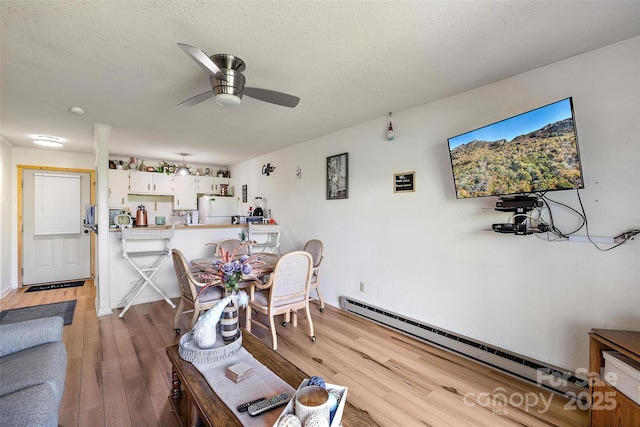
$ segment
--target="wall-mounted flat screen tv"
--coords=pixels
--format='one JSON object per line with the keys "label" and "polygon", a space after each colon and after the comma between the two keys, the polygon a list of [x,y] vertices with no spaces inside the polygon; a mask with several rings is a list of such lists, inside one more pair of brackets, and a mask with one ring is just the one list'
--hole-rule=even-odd
{"label": "wall-mounted flat screen tv", "polygon": [[457,199],[490,196],[498,196],[580,188],[584,188],[576,129],[574,119],[572,98],[567,98],[521,114],[448,139],[449,150]]}

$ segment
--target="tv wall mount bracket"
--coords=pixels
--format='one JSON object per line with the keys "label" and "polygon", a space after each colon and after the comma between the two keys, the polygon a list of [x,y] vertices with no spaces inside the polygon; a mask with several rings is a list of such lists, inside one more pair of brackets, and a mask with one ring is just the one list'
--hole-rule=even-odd
{"label": "tv wall mount bracket", "polygon": [[495,232],[506,233],[510,233],[518,235],[525,235],[532,234],[532,231],[527,229],[527,213],[535,209],[543,206],[543,201],[536,196],[518,195],[514,196],[506,196],[500,197],[496,204],[495,210],[503,212],[514,212],[514,223],[503,223],[493,224],[492,228]]}

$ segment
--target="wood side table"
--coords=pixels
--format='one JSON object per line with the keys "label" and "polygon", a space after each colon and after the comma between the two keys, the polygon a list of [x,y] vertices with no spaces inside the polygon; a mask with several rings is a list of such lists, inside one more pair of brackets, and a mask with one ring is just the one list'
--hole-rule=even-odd
{"label": "wood side table", "polygon": [[589,385],[591,400],[591,427],[625,427],[640,426],[640,406],[605,381],[602,377],[604,362],[603,351],[617,351],[640,363],[640,332],[634,331],[608,330],[604,329],[593,329],[589,334],[590,340],[589,373],[590,371]]}

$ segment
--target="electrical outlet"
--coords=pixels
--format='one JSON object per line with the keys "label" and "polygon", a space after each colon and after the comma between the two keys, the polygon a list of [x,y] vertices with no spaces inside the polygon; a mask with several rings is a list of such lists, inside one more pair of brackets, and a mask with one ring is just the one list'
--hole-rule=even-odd
{"label": "electrical outlet", "polygon": [[365,284],[364,282],[360,282],[360,292],[365,292]]}

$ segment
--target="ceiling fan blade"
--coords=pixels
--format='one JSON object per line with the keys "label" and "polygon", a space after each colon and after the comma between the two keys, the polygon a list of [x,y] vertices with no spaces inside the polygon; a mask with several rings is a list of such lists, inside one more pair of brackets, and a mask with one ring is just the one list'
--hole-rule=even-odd
{"label": "ceiling fan blade", "polygon": [[279,92],[264,89],[249,87],[245,87],[243,91],[244,95],[263,101],[287,107],[294,108],[299,102],[301,98],[294,96]]}
{"label": "ceiling fan blade", "polygon": [[199,65],[212,76],[219,79],[226,81],[226,77],[211,59],[200,49],[186,44],[178,43],[178,46],[186,53]]}
{"label": "ceiling fan blade", "polygon": [[200,103],[213,97],[213,91],[210,90],[208,91],[200,94],[190,98],[178,104],[178,106],[193,106]]}

